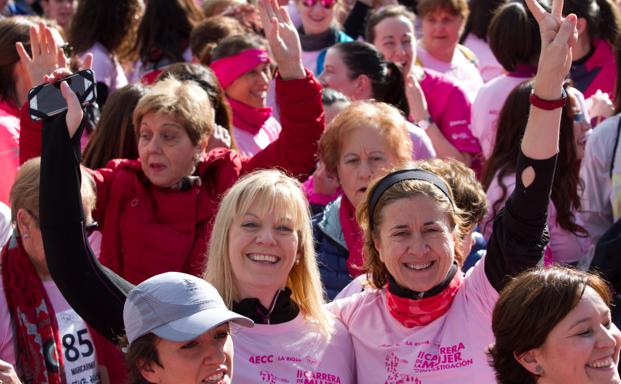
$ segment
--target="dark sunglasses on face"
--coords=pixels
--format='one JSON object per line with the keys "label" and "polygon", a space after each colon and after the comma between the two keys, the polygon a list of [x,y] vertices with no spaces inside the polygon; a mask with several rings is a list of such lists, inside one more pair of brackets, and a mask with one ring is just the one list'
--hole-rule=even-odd
{"label": "dark sunglasses on face", "polygon": [[338,0],[302,0],[302,4],[307,7],[312,7],[316,4],[319,3],[326,9],[330,9],[336,4]]}

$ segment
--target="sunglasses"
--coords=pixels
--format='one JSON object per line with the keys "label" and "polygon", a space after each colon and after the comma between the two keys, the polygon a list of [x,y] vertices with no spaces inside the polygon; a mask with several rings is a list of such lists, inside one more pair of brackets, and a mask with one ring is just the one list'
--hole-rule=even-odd
{"label": "sunglasses", "polygon": [[326,9],[330,9],[336,4],[338,0],[301,0],[302,4],[307,7],[312,7],[316,4],[319,3]]}

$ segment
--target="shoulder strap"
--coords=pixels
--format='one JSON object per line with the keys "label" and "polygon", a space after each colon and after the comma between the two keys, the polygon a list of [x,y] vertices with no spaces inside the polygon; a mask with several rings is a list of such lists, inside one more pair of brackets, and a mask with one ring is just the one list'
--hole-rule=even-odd
{"label": "shoulder strap", "polygon": [[619,138],[621,131],[621,116],[619,116],[619,119],[617,127],[617,131],[614,146],[612,157],[611,166],[610,164],[609,174],[610,178],[612,178],[614,165],[615,164],[616,154],[619,142]]}

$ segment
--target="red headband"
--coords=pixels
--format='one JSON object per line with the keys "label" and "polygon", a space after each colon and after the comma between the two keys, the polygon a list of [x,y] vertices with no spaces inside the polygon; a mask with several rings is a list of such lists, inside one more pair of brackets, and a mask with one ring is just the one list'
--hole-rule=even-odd
{"label": "red headband", "polygon": [[253,48],[242,51],[236,55],[226,57],[213,61],[209,66],[214,72],[220,83],[222,88],[226,88],[235,80],[261,63],[271,62],[268,53],[264,49]]}

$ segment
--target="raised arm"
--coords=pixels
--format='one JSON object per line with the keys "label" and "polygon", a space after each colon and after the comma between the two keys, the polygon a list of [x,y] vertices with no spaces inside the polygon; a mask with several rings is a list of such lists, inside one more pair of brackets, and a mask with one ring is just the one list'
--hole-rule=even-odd
{"label": "raised arm", "polygon": [[79,102],[66,83],[61,83],[61,90],[69,106],[68,111],[44,122],[40,190],[40,224],[49,271],[61,292],[71,306],[86,322],[111,341],[118,342],[118,337],[124,334],[122,313],[126,295],[133,286],[100,265],[92,253],[84,229],[85,224],[80,191],[81,184],[79,135],[75,135],[83,116]]}
{"label": "raised arm", "polygon": [[317,151],[317,143],[324,129],[324,118],[321,100],[321,86],[311,73],[304,69],[301,58],[301,47],[297,31],[284,7],[278,5],[275,0],[261,0],[258,4],[261,17],[272,54],[278,66],[278,72],[276,76],[276,85],[277,101],[280,107],[282,131],[278,139],[253,157],[244,160],[244,172],[249,172],[255,169],[279,167],[294,175],[309,174],[313,171],[315,164],[315,155]]}
{"label": "raised arm", "polygon": [[[61,68],[67,69],[68,62],[64,55],[63,50],[57,46],[51,30],[41,21],[37,27],[32,26],[29,31],[30,37],[30,43],[32,56],[28,54],[21,41],[16,43],[16,49],[20,58],[20,63],[26,70],[28,80],[33,87],[44,82],[45,76]],[[20,119],[20,139],[19,143],[20,153],[20,164],[34,157],[40,156],[41,152],[42,122],[31,121],[29,113],[28,102],[21,108]],[[83,68],[92,68],[92,55],[88,54],[85,59],[83,64]]]}
{"label": "raised arm", "polygon": [[545,247],[549,239],[546,227],[547,213],[559,145],[559,138],[562,103],[555,106],[555,102],[562,98],[562,84],[569,70],[572,60],[572,47],[577,39],[576,23],[577,19],[575,15],[562,16],[563,0],[553,0],[552,13],[548,13],[534,0],[526,0],[528,7],[538,22],[541,34],[541,52],[537,73],[535,77],[530,112],[516,167],[516,188],[509,198],[504,209],[494,220],[493,232],[489,240],[485,265],[485,271],[489,280],[496,289],[500,290],[506,282],[507,278],[536,265],[541,261]]}

